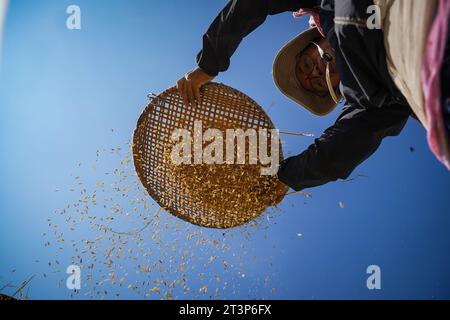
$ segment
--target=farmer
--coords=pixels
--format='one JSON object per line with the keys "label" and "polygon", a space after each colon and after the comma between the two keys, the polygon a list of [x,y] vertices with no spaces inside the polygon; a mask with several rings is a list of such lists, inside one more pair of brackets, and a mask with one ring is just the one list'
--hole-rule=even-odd
{"label": "farmer", "polygon": [[298,16],[311,12],[315,27],[302,33],[282,48],[274,62],[273,75],[275,83],[282,93],[316,115],[327,115],[337,106],[341,99],[345,100],[345,107],[335,123],[302,154],[287,159],[281,164],[278,174],[280,181],[297,191],[321,185],[340,179],[347,179],[354,169],[374,153],[385,137],[399,135],[412,113],[411,108],[392,80],[387,67],[383,33],[380,29],[368,29],[367,19],[371,16],[366,11],[374,2],[370,0],[235,0],[228,3],[213,22],[203,38],[203,48],[197,57],[198,68],[188,73],[177,82],[177,88],[186,103],[201,103],[199,89],[229,67],[231,57],[242,40],[265,21],[267,16],[289,11]]}

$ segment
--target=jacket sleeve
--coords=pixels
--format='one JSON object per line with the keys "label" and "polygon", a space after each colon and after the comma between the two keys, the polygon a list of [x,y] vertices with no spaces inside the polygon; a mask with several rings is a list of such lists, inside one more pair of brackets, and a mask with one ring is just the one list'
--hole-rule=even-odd
{"label": "jacket sleeve", "polygon": [[244,37],[248,35],[264,22],[268,15],[273,15],[289,11],[293,12],[303,8],[311,8],[316,6],[318,0],[231,0],[215,19],[203,37],[203,48],[197,56],[197,62],[198,66],[211,76],[215,76],[220,72],[226,71],[230,64],[230,59]]}
{"label": "jacket sleeve", "polygon": [[335,27],[335,34],[338,45],[335,49],[340,51],[339,57],[343,60],[338,63],[338,70],[342,80],[341,87],[341,91],[348,102],[360,105],[368,108],[375,107],[383,107],[386,101],[389,101],[391,97],[395,97],[399,101],[405,101],[402,95],[398,90],[388,70],[383,31],[373,26],[369,28],[368,22],[374,22],[374,15],[368,10],[373,4],[374,0],[335,0],[335,15],[334,19]]}
{"label": "jacket sleeve", "polygon": [[334,125],[330,128],[305,151],[301,154],[287,159],[281,164],[278,174],[279,179],[296,191],[318,186],[340,179],[347,179],[356,167],[371,156],[378,148],[385,137],[398,135],[404,127],[411,112],[407,105],[401,104],[378,108],[365,109],[359,107],[347,106]]}

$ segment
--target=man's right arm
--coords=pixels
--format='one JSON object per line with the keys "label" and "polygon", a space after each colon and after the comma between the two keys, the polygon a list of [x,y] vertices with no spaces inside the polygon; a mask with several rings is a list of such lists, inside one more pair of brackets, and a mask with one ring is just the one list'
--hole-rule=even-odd
{"label": "man's right arm", "polygon": [[278,174],[279,179],[284,183],[297,191],[322,185],[340,179],[347,179],[355,168],[371,156],[380,146],[384,138],[400,134],[411,113],[409,106],[404,104],[392,104],[377,108],[365,108],[348,105],[333,126],[332,126],[305,151],[299,155],[287,159],[281,164]]}
{"label": "man's right arm", "polygon": [[269,15],[273,15],[285,12],[293,12],[303,8],[311,8],[316,7],[319,1],[311,0],[231,0],[219,14],[213,22],[203,37],[203,48],[197,56],[197,65],[204,71],[211,76],[215,77],[220,72],[226,71],[230,64],[230,59],[243,39],[263,23]]}

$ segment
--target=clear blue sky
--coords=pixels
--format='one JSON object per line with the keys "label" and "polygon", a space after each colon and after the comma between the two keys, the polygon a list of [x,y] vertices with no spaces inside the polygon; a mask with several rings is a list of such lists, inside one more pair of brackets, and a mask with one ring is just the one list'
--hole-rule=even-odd
{"label": "clear blue sky", "polygon": [[[30,298],[71,298],[66,286],[56,287],[65,274],[53,274],[57,248],[44,246],[48,239],[42,234],[53,232],[46,219],[56,219],[54,212],[77,200],[69,190],[74,184],[74,177],[81,176],[86,187],[94,190],[99,173],[114,168],[118,159],[106,152],[95,173],[91,167],[95,163],[97,149],[121,147],[130,139],[136,122],[146,103],[146,93],[159,92],[173,85],[180,76],[195,66],[195,56],[200,48],[202,35],[225,2],[221,0],[207,1],[44,0],[40,1],[12,0],[7,17],[0,85],[0,287],[10,281],[17,283],[36,273],[30,289]],[[184,295],[175,289],[177,298],[196,298],[205,282],[211,287],[217,277],[234,289],[221,290],[221,298],[261,298],[310,299],[333,298],[377,299],[429,299],[450,298],[450,175],[428,150],[424,128],[411,119],[400,137],[386,139],[378,152],[354,172],[368,176],[348,183],[339,182],[311,190],[313,197],[288,196],[279,212],[261,229],[252,229],[249,236],[241,230],[226,233],[228,250],[212,250],[218,261],[235,261],[228,269],[220,265],[205,265],[202,261],[212,255],[201,246],[191,246],[195,257],[189,258],[188,265],[195,267],[188,275],[192,291]],[[233,58],[230,70],[216,79],[246,93],[264,107],[278,128],[288,131],[313,133],[317,135],[333,123],[339,111],[323,118],[316,118],[286,99],[276,90],[271,78],[272,61],[280,47],[307,27],[306,19],[296,20],[286,13],[268,19],[265,24],[244,41]],[[128,284],[139,282],[143,274],[135,274],[136,262],[118,260],[118,264],[129,273],[125,286],[113,289],[127,299],[144,297],[127,288]],[[382,291],[369,291],[366,287],[366,268],[374,263],[382,269]],[[80,5],[82,12],[82,30],[66,30],[66,7],[71,4]],[[285,152],[299,153],[311,143],[311,138],[288,138]],[[177,219],[171,219],[168,228],[160,230],[163,243],[169,245],[183,233],[174,227]],[[77,234],[71,237],[76,242],[95,238],[99,233],[81,224]],[[201,232],[205,238],[223,241],[223,232],[190,227],[190,232]],[[69,245],[57,255],[62,270],[71,263],[72,249]],[[160,246],[150,240],[151,232],[144,246],[153,250],[154,254],[142,258],[151,262],[158,257]],[[58,230],[69,235],[69,226],[60,218]],[[124,221],[117,229],[126,230],[136,227]],[[93,277],[96,281],[104,271],[94,269]],[[89,288],[85,286],[77,297],[82,299]],[[158,271],[148,275],[152,280],[159,279]],[[186,246],[187,241],[183,236],[177,245]],[[137,250],[129,243],[125,248]],[[133,206],[123,201],[123,206]],[[99,209],[98,215],[106,214]]]}

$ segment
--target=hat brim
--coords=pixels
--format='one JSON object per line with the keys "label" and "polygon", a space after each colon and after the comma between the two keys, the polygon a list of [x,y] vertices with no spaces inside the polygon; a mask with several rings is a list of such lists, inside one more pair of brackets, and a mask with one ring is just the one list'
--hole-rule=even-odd
{"label": "hat brim", "polygon": [[302,51],[312,42],[322,37],[317,28],[312,28],[302,33],[285,45],[280,51],[276,57],[273,66],[273,79],[278,89],[286,96],[295,102],[301,105],[313,114],[320,116],[327,115],[335,109],[337,105],[333,100],[331,96],[327,95],[322,97],[312,93],[303,88],[298,80],[295,72],[296,68],[296,56]]}

